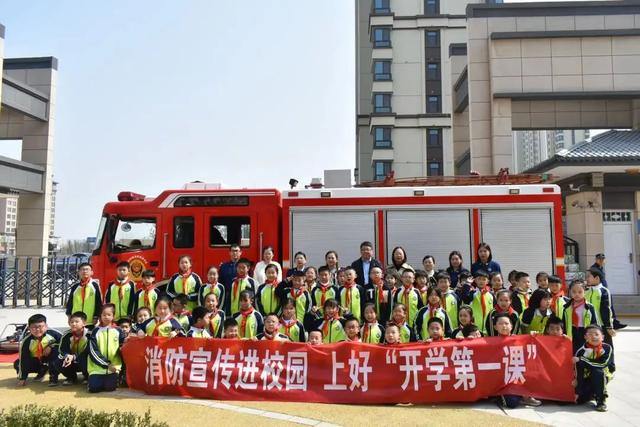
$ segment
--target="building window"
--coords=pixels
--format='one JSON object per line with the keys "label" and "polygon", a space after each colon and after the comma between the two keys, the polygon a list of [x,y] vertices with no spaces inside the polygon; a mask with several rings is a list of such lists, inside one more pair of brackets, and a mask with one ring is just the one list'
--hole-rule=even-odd
{"label": "building window", "polygon": [[436,47],[440,47],[440,42],[439,31],[427,31],[426,33],[427,47],[432,47],[430,48]]}
{"label": "building window", "polygon": [[441,107],[440,103],[441,97],[436,95],[433,95],[428,97],[427,108],[427,113],[437,113],[441,112]]}
{"label": "building window", "polygon": [[440,64],[438,63],[428,63],[427,66],[427,80],[440,80]]}
{"label": "building window", "polygon": [[375,61],[374,66],[374,80],[379,81],[391,81],[391,61],[383,60],[385,61]]}
{"label": "building window", "polygon": [[375,0],[374,3],[374,13],[378,14],[381,13],[390,13],[390,0]]}
{"label": "building window", "polygon": [[391,128],[387,127],[374,127],[374,148],[383,149],[392,147],[391,132]]}
{"label": "building window", "polygon": [[441,129],[428,129],[428,140],[427,142],[429,147],[440,147],[441,145],[441,139],[442,133]]}
{"label": "building window", "polygon": [[391,94],[374,94],[374,113],[391,113]]}
{"label": "building window", "polygon": [[374,180],[378,181],[384,179],[391,171],[392,161],[374,161]]}
{"label": "building window", "polygon": [[439,0],[425,0],[424,5],[425,11],[425,15],[430,16],[437,15],[440,13],[439,6]]}
{"label": "building window", "polygon": [[374,28],[373,33],[373,44],[375,48],[386,48],[391,47],[391,28]]}
{"label": "building window", "polygon": [[442,175],[441,166],[441,162],[435,161],[431,161],[433,162],[428,162],[428,176],[440,176]]}

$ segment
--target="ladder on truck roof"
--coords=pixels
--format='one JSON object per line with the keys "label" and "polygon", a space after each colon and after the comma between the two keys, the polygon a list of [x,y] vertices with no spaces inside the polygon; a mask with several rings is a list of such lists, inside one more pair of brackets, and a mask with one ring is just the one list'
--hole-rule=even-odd
{"label": "ladder on truck roof", "polygon": [[500,174],[483,176],[479,175],[441,176],[404,178],[395,178],[393,170],[383,180],[371,181],[367,181],[354,185],[357,187],[393,187],[400,186],[404,187],[427,186],[461,186],[484,185],[509,185],[538,184],[553,181],[553,176],[546,174],[522,174],[510,175],[507,168],[506,172],[502,169]]}

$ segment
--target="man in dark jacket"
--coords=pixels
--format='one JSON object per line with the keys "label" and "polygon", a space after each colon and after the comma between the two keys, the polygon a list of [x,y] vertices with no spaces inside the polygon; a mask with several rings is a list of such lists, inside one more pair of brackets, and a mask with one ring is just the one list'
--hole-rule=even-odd
{"label": "man in dark jacket", "polygon": [[373,245],[370,241],[361,242],[360,249],[361,257],[353,262],[352,261],[351,267],[355,270],[357,275],[356,282],[359,285],[364,287],[369,285],[370,280],[369,273],[372,267],[376,267],[383,268],[380,262],[373,257]]}

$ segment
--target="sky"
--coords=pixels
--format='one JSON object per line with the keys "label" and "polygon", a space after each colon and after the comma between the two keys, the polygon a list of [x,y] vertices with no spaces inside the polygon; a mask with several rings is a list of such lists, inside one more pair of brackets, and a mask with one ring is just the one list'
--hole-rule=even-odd
{"label": "sky", "polygon": [[[222,184],[229,188],[285,188],[292,177],[305,184],[313,177],[322,177],[324,169],[353,169],[355,165],[355,84],[354,9],[352,0],[226,0],[187,0],[183,1],[153,0],[88,2],[77,0],[0,0],[0,21],[6,28],[4,57],[55,56],[59,59],[55,131],[54,180],[59,182],[56,209],[56,235],[66,239],[82,239],[95,234],[103,205],[125,189],[152,196],[195,180]],[[2,155],[19,154],[19,145],[6,143]]]}

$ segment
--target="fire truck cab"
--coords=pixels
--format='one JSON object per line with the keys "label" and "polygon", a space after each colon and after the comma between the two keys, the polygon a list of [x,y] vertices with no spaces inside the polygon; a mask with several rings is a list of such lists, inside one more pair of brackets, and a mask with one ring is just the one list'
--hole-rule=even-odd
{"label": "fire truck cab", "polygon": [[92,260],[95,275],[104,285],[115,276],[115,265],[122,260],[130,262],[133,279],[139,280],[143,269],[154,269],[158,282],[168,279],[177,269],[179,255],[191,255],[195,272],[204,276],[208,267],[228,260],[230,244],[239,244],[245,257],[257,263],[265,246],[273,246],[276,260],[281,260],[284,268],[290,268],[295,251],[305,252],[310,266],[324,265],[324,255],[329,250],[338,251],[340,265],[347,265],[359,257],[359,244],[365,240],[374,243],[377,259],[389,265],[393,248],[402,245],[412,266],[420,266],[425,255],[434,255],[438,268],[447,268],[449,253],[453,250],[461,251],[467,269],[475,259],[475,249],[481,241],[491,245],[493,259],[500,263],[504,274],[515,268],[533,274],[544,271],[564,276],[564,264],[561,197],[559,187],[550,184],[522,185],[483,185],[416,187],[388,187],[288,190],[283,192],[273,189],[223,189],[215,185],[195,183],[180,190],[167,190],[154,199],[130,192],[120,193],[118,202],[107,203],[104,207]]}

